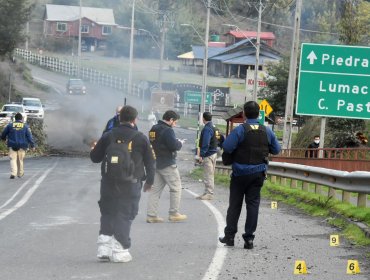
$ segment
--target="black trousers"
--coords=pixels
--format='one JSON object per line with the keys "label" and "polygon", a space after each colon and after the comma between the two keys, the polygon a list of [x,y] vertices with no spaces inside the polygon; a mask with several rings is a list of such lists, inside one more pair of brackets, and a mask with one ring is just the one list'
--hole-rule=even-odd
{"label": "black trousers", "polygon": [[115,237],[117,241],[119,241],[124,248],[127,249],[131,247],[131,242],[130,235],[131,225],[137,214],[141,195],[142,186],[141,182],[133,183],[116,184],[104,178],[101,181],[101,187],[100,192],[101,196],[98,203],[100,208],[101,215],[100,224],[100,229],[99,234],[102,234]]}
{"label": "black trousers", "polygon": [[259,207],[260,203],[260,193],[265,177],[263,171],[258,173],[236,177],[232,176],[230,184],[229,207],[227,211],[226,224],[224,231],[226,237],[234,238],[234,237],[238,230],[238,223],[243,203],[243,199],[245,199],[247,212],[245,224],[245,232],[243,235],[244,240],[254,240],[254,233],[257,227]]}

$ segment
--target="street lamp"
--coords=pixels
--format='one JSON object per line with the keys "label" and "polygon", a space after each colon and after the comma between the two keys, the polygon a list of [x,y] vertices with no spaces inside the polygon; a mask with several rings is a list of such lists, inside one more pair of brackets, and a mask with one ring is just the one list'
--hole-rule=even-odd
{"label": "street lamp", "polygon": [[134,34],[134,25],[135,7],[135,0],[132,0],[132,7],[131,26],[130,42],[129,59],[129,68],[128,79],[127,94],[129,94],[131,90],[132,84],[132,72],[133,56],[133,52]]}
{"label": "street lamp", "polygon": [[[223,25],[235,28],[238,31],[242,33],[245,38],[249,41],[256,50],[255,70],[254,71],[254,85],[253,89],[252,100],[257,102],[257,95],[258,75],[259,62],[260,46],[260,30],[259,32],[260,26],[260,21],[258,25],[259,25],[257,33],[256,44],[253,43],[249,37],[245,34],[243,30],[242,30],[237,26],[233,24],[223,24]],[[247,89],[247,83],[246,85],[246,91]]]}
{"label": "street lamp", "polygon": [[81,35],[82,17],[82,0],[80,0],[79,5],[79,25],[78,42],[78,62],[77,77],[80,77],[81,59]]}
{"label": "street lamp", "polygon": [[151,32],[145,29],[138,29],[138,31],[140,31],[148,33],[159,49],[162,47],[160,45]]}
{"label": "street lamp", "polygon": [[[208,44],[209,22],[209,14],[208,16],[206,32],[205,39],[204,41],[203,39],[193,25],[189,24],[181,24],[181,26],[190,26],[195,32],[204,44],[204,48],[205,48],[204,52],[203,63],[202,84],[201,95],[201,101],[199,113],[198,118],[197,137],[196,138],[196,148],[199,148],[198,147],[199,143],[200,127],[202,119],[203,114],[205,111],[205,102],[207,91],[206,93],[207,81],[207,75],[208,53]],[[197,153],[198,153],[198,149],[197,149]]]}

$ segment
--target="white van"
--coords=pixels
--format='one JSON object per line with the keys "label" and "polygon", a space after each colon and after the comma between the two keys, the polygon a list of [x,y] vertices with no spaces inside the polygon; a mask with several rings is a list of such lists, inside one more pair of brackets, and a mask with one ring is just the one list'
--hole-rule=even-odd
{"label": "white van", "polygon": [[25,109],[25,111],[28,117],[29,118],[44,119],[44,111],[43,106],[39,98],[32,98],[26,97],[22,99],[22,103]]}

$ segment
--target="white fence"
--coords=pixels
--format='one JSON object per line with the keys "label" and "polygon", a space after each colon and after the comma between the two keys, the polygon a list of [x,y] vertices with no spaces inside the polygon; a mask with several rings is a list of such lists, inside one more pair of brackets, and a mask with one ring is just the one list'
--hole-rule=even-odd
{"label": "white fence", "polygon": [[137,84],[132,84],[132,88],[129,92],[128,88],[128,84],[126,80],[120,77],[104,73],[92,68],[80,67],[80,72],[78,76],[78,66],[73,62],[67,60],[63,60],[55,57],[51,57],[31,52],[26,50],[20,49],[15,49],[15,56],[19,57],[25,60],[30,63],[47,69],[52,71],[61,73],[66,75],[70,77],[79,77],[84,80],[97,85],[113,88],[122,91],[127,94],[141,97],[143,93],[141,88]]}

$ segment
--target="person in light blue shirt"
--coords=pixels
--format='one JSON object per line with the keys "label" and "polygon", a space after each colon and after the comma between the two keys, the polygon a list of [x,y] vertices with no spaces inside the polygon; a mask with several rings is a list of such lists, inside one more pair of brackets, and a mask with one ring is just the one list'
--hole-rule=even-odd
{"label": "person in light blue shirt", "polygon": [[257,227],[258,215],[260,200],[260,192],[264,182],[268,165],[268,154],[278,154],[281,148],[275,135],[270,128],[259,124],[258,120],[259,110],[259,105],[253,101],[249,101],[244,104],[243,112],[245,119],[245,123],[235,128],[225,140],[223,144],[223,148],[224,152],[222,156],[224,165],[228,165],[232,164],[232,172],[230,184],[230,188],[229,207],[227,211],[226,224],[224,231],[225,235],[218,240],[228,246],[234,246],[234,238],[237,231],[239,218],[244,198],[246,202],[247,214],[245,225],[245,232],[243,235],[245,249],[253,249],[254,233]]}

